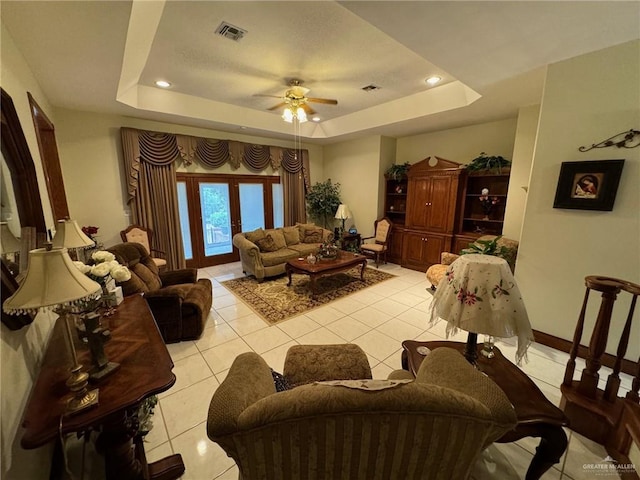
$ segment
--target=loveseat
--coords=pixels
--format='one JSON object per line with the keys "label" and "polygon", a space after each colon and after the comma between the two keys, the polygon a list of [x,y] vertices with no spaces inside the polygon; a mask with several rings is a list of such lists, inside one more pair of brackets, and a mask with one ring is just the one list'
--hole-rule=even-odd
{"label": "loveseat", "polygon": [[516,414],[507,397],[494,382],[470,365],[458,351],[448,348],[435,349],[424,360],[415,379],[406,371],[394,372],[389,380],[372,380],[366,354],[357,345],[298,345],[290,348],[285,359],[284,378],[293,388],[277,392],[271,369],[259,355],[253,352],[240,354],[234,361],[225,379],[214,393],[208,412],[207,433],[236,462],[242,479],[284,480],[315,479],[350,480],[467,480],[480,452],[516,426]]}
{"label": "loveseat", "polygon": [[303,224],[299,223],[294,226],[264,230],[260,228],[254,231],[237,233],[233,238],[233,245],[239,250],[243,273],[251,275],[260,281],[267,277],[285,274],[285,266],[287,261],[294,258],[306,257],[311,253],[316,254],[323,242],[329,242],[333,240],[333,232],[313,224]]}

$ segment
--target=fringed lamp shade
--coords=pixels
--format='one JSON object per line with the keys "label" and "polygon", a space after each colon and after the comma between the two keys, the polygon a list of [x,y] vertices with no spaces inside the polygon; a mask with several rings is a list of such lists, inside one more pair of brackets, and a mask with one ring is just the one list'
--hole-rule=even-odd
{"label": "fringed lamp shade", "polygon": [[53,248],[60,248],[65,247],[68,248],[86,248],[93,247],[96,243],[82,232],[82,231],[75,220],[68,219],[64,220],[58,220],[56,234],[53,240]]}
{"label": "fringed lamp shade", "polygon": [[3,308],[6,313],[12,314],[29,313],[34,314],[40,309],[52,309],[59,307],[72,306],[86,300],[97,298],[101,292],[101,286],[86,276],[74,265],[65,248],[54,248],[50,250],[44,248],[30,251],[27,274],[17,291],[3,303]]}
{"label": "fringed lamp shade", "polygon": [[0,222],[0,253],[12,253],[19,252],[21,248],[20,242],[13,234],[8,227],[7,222]]}

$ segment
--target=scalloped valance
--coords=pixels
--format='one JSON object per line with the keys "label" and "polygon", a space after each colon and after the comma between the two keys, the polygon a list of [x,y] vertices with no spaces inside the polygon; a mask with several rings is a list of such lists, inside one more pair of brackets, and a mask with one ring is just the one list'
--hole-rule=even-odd
{"label": "scalloped valance", "polygon": [[140,161],[155,165],[167,165],[179,159],[186,165],[196,162],[206,168],[219,168],[228,162],[235,171],[242,163],[250,170],[256,172],[264,171],[269,165],[274,171],[282,168],[285,172],[292,173],[302,172],[306,189],[310,188],[309,158],[307,150],[298,150],[274,146],[253,144],[230,140],[221,140],[170,133],[148,131],[122,127],[121,132],[125,166],[128,177],[127,186],[129,203],[137,196]]}

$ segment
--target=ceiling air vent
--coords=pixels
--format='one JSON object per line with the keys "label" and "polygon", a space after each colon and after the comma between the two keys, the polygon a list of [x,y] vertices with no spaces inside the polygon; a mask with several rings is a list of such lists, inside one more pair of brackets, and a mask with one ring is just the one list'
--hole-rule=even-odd
{"label": "ceiling air vent", "polygon": [[378,86],[373,84],[371,84],[361,88],[363,91],[368,92],[374,91],[379,89],[382,88]]}
{"label": "ceiling air vent", "polygon": [[222,22],[218,27],[215,32],[217,34],[226,38],[230,39],[234,41],[238,41],[243,38],[247,31],[238,27],[232,25],[226,22]]}

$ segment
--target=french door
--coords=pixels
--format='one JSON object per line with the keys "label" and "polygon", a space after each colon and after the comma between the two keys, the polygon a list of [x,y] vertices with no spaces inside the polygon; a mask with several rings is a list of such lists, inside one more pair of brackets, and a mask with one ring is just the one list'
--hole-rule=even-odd
{"label": "french door", "polygon": [[187,174],[179,173],[177,177],[177,185],[182,237],[187,266],[198,268],[232,262],[239,260],[239,254],[232,244],[233,235],[242,231],[250,231],[259,228],[271,228],[283,226],[283,198],[279,176]]}

